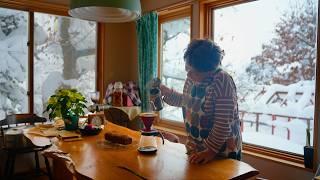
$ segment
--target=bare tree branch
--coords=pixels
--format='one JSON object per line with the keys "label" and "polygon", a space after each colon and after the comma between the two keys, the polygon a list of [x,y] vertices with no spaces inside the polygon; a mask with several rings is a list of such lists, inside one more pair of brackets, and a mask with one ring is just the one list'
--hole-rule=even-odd
{"label": "bare tree branch", "polygon": [[89,49],[77,50],[75,54],[76,54],[76,58],[83,57],[83,56],[87,56],[96,54],[96,48],[93,48]]}

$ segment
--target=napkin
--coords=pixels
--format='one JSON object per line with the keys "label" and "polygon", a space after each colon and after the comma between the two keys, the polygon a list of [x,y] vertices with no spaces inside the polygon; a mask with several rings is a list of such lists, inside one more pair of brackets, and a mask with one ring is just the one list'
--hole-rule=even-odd
{"label": "napkin", "polygon": [[58,161],[63,162],[66,166],[67,169],[73,174],[75,174],[75,166],[73,161],[70,156],[70,154],[64,152],[58,149],[57,148],[55,145],[53,145],[48,149],[45,150],[41,153],[46,157],[48,157]]}

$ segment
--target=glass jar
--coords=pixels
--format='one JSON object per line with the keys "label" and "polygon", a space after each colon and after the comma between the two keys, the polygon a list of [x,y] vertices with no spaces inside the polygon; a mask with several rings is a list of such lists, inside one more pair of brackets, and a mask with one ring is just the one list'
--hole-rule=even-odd
{"label": "glass jar", "polygon": [[141,136],[140,138],[138,151],[142,153],[155,153],[157,150],[157,143],[156,134],[152,132],[141,132]]}
{"label": "glass jar", "polygon": [[158,141],[157,143],[158,136],[160,136],[162,140],[162,144],[164,144],[164,138],[162,134],[158,131],[157,130],[153,130],[151,131],[142,131],[141,134],[138,151],[141,153],[148,154],[156,153],[158,146]]}
{"label": "glass jar", "polygon": [[123,96],[122,98],[123,91],[123,87],[121,82],[116,82],[114,86],[114,91],[112,95],[112,106],[120,107],[123,106]]}

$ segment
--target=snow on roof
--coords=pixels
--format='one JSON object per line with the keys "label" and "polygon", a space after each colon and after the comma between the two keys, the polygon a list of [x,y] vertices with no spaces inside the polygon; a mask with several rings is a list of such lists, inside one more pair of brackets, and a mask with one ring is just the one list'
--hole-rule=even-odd
{"label": "snow on roof", "polygon": [[[245,100],[244,104],[251,103],[246,107],[250,107],[245,111],[253,112],[257,112],[267,114],[274,114],[278,115],[300,117],[313,119],[314,104],[314,100],[315,82],[313,81],[301,81],[287,86],[278,84],[274,84],[266,87],[265,92],[261,97],[256,100]],[[277,100],[273,97],[278,93],[282,94],[281,97],[279,96]]]}

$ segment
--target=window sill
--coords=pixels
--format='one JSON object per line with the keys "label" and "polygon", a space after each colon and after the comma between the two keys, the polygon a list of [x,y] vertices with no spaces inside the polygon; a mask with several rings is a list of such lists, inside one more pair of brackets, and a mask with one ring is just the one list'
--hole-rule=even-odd
{"label": "window sill", "polygon": [[242,153],[246,155],[265,160],[270,161],[277,163],[278,163],[295,168],[301,169],[310,172],[314,172],[313,169],[305,168],[303,163],[298,163],[291,161],[283,159],[282,159],[268,155],[266,155],[259,153],[252,152],[247,150],[243,150]]}
{"label": "window sill", "polygon": [[[315,169],[304,168],[304,163],[303,158],[302,156],[294,155],[287,153],[271,150],[265,148],[247,144],[243,144],[243,154],[250,156],[251,156],[265,160],[271,161],[276,163],[280,163],[284,165],[300,169],[311,172],[315,172]],[[154,125],[154,128],[172,133],[184,138],[188,137],[185,131],[183,126],[180,125],[182,124],[177,122],[173,122],[177,126],[171,126],[172,122],[171,122],[167,123],[162,121]]]}
{"label": "window sill", "polygon": [[187,137],[187,135],[185,131],[180,131],[182,130],[170,128],[159,125],[154,125],[154,128],[165,131],[175,134],[180,136],[184,136]]}
{"label": "window sill", "polygon": [[266,160],[272,161],[278,163],[279,163],[292,167],[301,169],[306,171],[313,172],[314,172],[314,169],[305,168],[304,165],[304,160],[302,156],[292,154],[273,150],[266,148],[248,144],[243,143],[243,154],[247,155],[252,156]]}
{"label": "window sill", "polygon": [[160,121],[155,124],[154,125],[155,128],[158,129],[173,133],[179,135],[184,136],[186,137],[187,135],[184,128],[184,123],[182,122],[173,121],[161,119]]}

